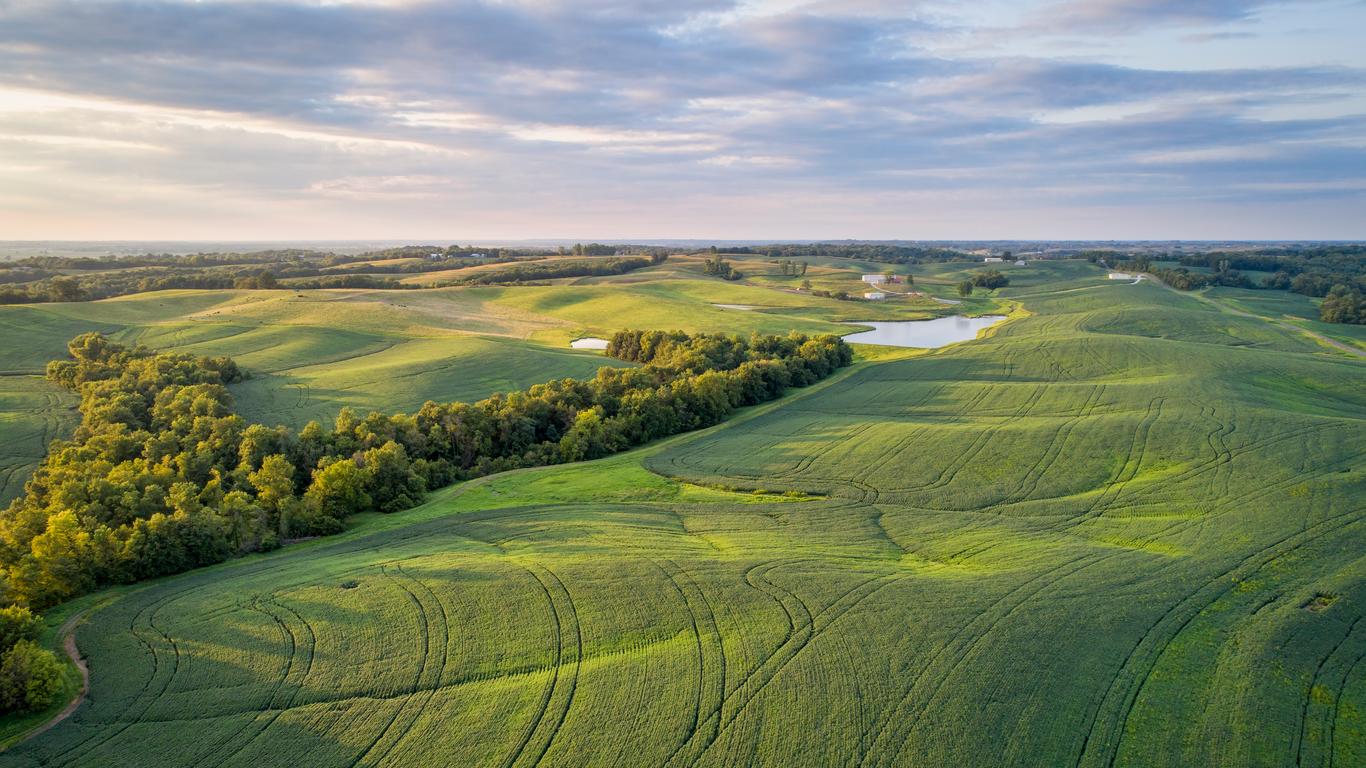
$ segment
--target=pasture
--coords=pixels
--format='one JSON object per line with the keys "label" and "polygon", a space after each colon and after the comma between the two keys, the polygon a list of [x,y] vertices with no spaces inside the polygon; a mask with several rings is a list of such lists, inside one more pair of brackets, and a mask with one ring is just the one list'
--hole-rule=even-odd
{"label": "pasture", "polygon": [[[363,516],[349,533],[149,584],[98,609],[76,633],[93,675],[90,698],[62,725],[0,755],[0,766],[401,766],[1046,765],[1051,766],[1362,765],[1366,755],[1366,447],[1366,363],[1333,352],[1286,328],[1153,285],[1114,285],[1085,263],[1034,264],[999,295],[1026,309],[982,340],[921,354],[879,352],[831,379],[707,429],[592,463],[516,471],[444,489],[405,514]],[[477,300],[538,339],[597,326],[620,290],[666,326],[789,322],[787,314],[700,308],[715,301],[742,303],[757,286],[726,286],[698,300],[686,278],[638,294],[614,285],[579,302],[559,289],[491,289]],[[335,370],[367,389],[433,348],[371,352],[380,372]],[[828,324],[843,309],[812,302],[791,323]],[[924,276],[952,283],[961,265],[931,265]],[[179,340],[204,351],[231,348],[204,335]],[[327,368],[325,344],[307,339],[314,365]],[[127,326],[150,341],[158,328]]]}

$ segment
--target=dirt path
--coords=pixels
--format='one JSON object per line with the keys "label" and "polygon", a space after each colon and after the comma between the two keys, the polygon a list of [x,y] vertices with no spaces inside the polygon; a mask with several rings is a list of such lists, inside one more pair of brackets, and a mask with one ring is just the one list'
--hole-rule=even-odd
{"label": "dirt path", "polygon": [[85,701],[89,688],[89,672],[87,664],[80,654],[75,641],[74,629],[87,614],[88,609],[74,614],[65,621],[58,631],[58,635],[63,638],[63,647],[66,653],[81,672],[82,683],[80,692],[60,713],[14,742],[11,746],[23,743],[51,729],[70,716]]}

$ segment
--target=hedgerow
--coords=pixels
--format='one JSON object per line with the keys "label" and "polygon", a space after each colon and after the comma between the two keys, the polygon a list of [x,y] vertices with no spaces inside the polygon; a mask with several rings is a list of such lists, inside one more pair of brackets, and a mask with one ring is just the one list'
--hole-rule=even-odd
{"label": "hedgerow", "polygon": [[49,364],[48,379],[81,395],[81,423],[70,440],[56,442],[19,497],[0,516],[0,600],[39,609],[105,585],[170,574],[276,546],[286,538],[337,533],[348,515],[371,509],[389,513],[415,505],[428,488],[507,469],[596,458],[665,436],[718,423],[736,408],[777,398],[790,386],[806,386],[851,363],[851,350],[837,337],[691,335],[623,330],[612,339],[609,354],[643,365],[633,368],[603,367],[589,380],[562,379],[472,403],[427,403],[415,413],[360,415],[343,408],[330,430],[313,421],[299,431],[250,423],[234,411],[228,386],[245,376],[232,359],[197,357],[117,344],[95,332],[79,336],[68,345],[72,359]]}

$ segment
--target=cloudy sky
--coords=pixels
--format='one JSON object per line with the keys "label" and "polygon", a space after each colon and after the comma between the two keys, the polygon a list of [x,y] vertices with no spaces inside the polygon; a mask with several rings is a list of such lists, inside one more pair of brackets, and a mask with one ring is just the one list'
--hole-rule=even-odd
{"label": "cloudy sky", "polygon": [[983,0],[967,3],[866,0],[499,0],[318,2],[314,0],[3,0],[0,4],[0,239],[215,239],[772,238],[1366,238],[1366,3],[1361,0]]}

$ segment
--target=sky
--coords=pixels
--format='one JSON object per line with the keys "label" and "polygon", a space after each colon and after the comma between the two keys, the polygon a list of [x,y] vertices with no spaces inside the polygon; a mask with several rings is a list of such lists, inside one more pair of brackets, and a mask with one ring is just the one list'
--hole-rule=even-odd
{"label": "sky", "polygon": [[0,4],[0,240],[110,240],[573,239],[1366,239],[1366,0],[983,0],[967,3],[866,0],[496,0],[436,2],[394,0],[3,0]]}

